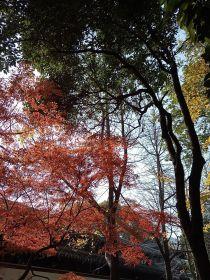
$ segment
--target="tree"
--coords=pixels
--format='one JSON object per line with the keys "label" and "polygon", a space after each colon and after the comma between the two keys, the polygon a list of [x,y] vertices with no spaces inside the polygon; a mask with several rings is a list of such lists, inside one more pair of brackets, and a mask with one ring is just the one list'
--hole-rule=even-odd
{"label": "tree", "polygon": [[[202,55],[208,66],[210,61],[210,36],[209,27],[210,21],[209,19],[210,5],[208,1],[197,1],[183,0],[185,1],[179,0],[161,0],[161,3],[165,5],[167,9],[174,12],[178,12],[178,21],[181,28],[185,29],[188,33],[192,42],[194,43],[199,42],[204,43],[205,47],[205,51]],[[210,97],[210,89],[209,91],[210,83],[210,75],[209,68],[204,80],[204,84],[207,89],[207,96]]]}
{"label": "tree", "polygon": [[[166,221],[161,224],[161,235],[155,238],[157,244],[165,264],[165,279],[172,279],[180,273],[179,269],[180,269],[174,259],[177,255],[180,249],[179,238],[178,238],[180,230],[175,205],[175,198],[173,170],[170,162],[168,158],[169,156],[164,142],[161,136],[161,130],[159,124],[157,122],[158,116],[156,111],[152,110],[150,118],[149,116],[144,124],[144,132],[141,133],[141,138],[138,140],[143,160],[145,166],[140,178],[140,184],[146,186],[145,190],[139,192],[139,197],[144,197],[145,203],[147,205],[151,208],[153,207],[162,213],[167,213],[173,217],[170,222]],[[173,245],[175,236],[177,237],[175,246]]]}

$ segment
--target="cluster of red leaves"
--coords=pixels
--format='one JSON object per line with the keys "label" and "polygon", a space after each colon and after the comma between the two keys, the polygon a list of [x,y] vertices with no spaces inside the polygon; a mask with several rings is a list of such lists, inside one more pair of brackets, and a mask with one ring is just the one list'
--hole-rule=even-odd
{"label": "cluster of red leaves", "polygon": [[[116,233],[111,236],[111,240],[115,240],[117,235],[117,243],[110,242],[106,243],[101,252],[107,252],[110,254],[115,255],[120,251],[121,255],[127,265],[136,265],[141,262],[151,265],[151,260],[149,260],[142,250],[141,243],[147,239],[151,239],[162,236],[161,225],[167,223],[171,223],[171,216],[166,214],[154,211],[151,211],[142,207],[138,204],[131,200],[127,200],[126,204],[121,206],[118,212],[118,227],[114,229],[117,230],[117,234]],[[107,229],[105,228],[104,236],[110,236],[110,233],[106,232]]]}
{"label": "cluster of red leaves", "polygon": [[123,246],[123,248],[120,248],[120,250],[122,257],[127,265],[137,265],[143,261],[145,263],[149,265],[153,264],[152,263],[150,259],[145,255],[140,246]]}
{"label": "cluster of red leaves", "polygon": [[71,272],[66,274],[65,274],[60,277],[59,276],[59,280],[83,280],[86,278],[76,275],[75,273]]}

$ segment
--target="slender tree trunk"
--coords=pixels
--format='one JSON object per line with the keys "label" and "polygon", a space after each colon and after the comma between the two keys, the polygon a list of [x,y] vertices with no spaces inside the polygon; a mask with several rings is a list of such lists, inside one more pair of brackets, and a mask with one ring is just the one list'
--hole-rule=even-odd
{"label": "slender tree trunk", "polygon": [[173,280],[173,277],[171,265],[171,260],[169,247],[168,240],[162,240],[162,242],[157,238],[156,237],[156,241],[158,245],[160,251],[164,260],[165,270],[165,278],[163,279],[169,280]]}
{"label": "slender tree trunk", "polygon": [[[18,278],[18,280],[22,280],[26,279],[26,278],[30,272],[31,271],[32,263],[34,259],[34,254],[31,254],[27,262],[27,264],[25,270],[22,275]],[[44,251],[44,248],[43,249]]]}
{"label": "slender tree trunk", "polygon": [[[114,247],[117,247],[116,224],[116,222],[115,218],[116,212],[114,204],[114,200],[113,185],[111,180],[110,179],[109,186],[109,218],[108,222],[109,234],[109,244]],[[110,280],[118,280],[119,278],[119,257],[117,252],[115,257],[115,255],[110,255],[110,260],[109,264],[110,272]]]}
{"label": "slender tree trunk", "polygon": [[109,267],[110,271],[109,279],[112,280],[116,280],[120,279],[119,276],[120,276],[119,273],[119,256],[117,253],[116,256],[110,255],[111,254],[106,254],[105,257]]}
{"label": "slender tree trunk", "polygon": [[[115,217],[116,213],[116,210],[114,204],[114,197],[112,180],[110,180],[109,185],[109,218],[108,222],[109,234],[109,243],[112,246],[117,248],[116,223]],[[110,255],[110,261],[109,265],[110,271],[110,280],[118,280],[119,278],[119,257],[117,252],[116,255]]]}
{"label": "slender tree trunk", "polygon": [[167,255],[164,260],[165,264],[165,271],[166,279],[169,280],[173,280],[171,266],[171,262],[169,256]]}
{"label": "slender tree trunk", "polygon": [[115,256],[111,256],[111,264],[112,262],[110,273],[110,280],[115,280],[119,279],[119,259],[118,254]]}
{"label": "slender tree trunk", "polygon": [[[117,249],[116,222],[115,216],[116,214],[116,206],[114,202],[115,193],[114,192],[114,185],[113,174],[109,174],[108,178],[109,188],[108,206],[109,212],[108,222],[109,238],[108,242],[111,247],[116,247]],[[117,252],[115,257],[115,255],[109,255],[109,260],[110,276],[110,280],[118,280],[119,278],[119,257]],[[111,136],[110,124],[109,113],[109,107],[107,102],[106,107],[106,133],[107,137]]]}
{"label": "slender tree trunk", "polygon": [[18,279],[18,280],[22,280],[26,279],[26,278],[31,270],[31,267],[29,266],[28,265],[24,272]]}
{"label": "slender tree trunk", "polygon": [[[156,158],[157,172],[158,178],[159,198],[159,204],[161,212],[164,216],[165,206],[165,186],[163,176],[164,175],[163,173],[159,151],[158,141],[156,133],[156,129],[154,132],[155,132],[155,148]],[[160,241],[158,245],[162,247],[160,251],[161,251],[164,260],[165,266],[165,272],[166,280],[171,280],[173,279],[172,274],[171,263],[170,254],[169,243],[168,239],[164,238],[162,238],[162,245]],[[166,233],[166,227],[165,223],[162,223],[161,229],[163,234]]]}
{"label": "slender tree trunk", "polygon": [[38,250],[38,251],[31,254],[27,262],[27,264],[25,270],[22,275],[18,278],[18,280],[22,280],[26,279],[26,278],[31,270],[32,274],[33,274],[32,267],[32,263],[34,259],[36,256],[37,255],[49,249],[54,248],[55,248],[54,246],[50,245],[45,247],[44,247]]}

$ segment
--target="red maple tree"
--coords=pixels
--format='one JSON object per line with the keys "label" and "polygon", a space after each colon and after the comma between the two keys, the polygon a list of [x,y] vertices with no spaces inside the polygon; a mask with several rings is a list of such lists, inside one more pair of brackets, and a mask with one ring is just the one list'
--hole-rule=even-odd
{"label": "red maple tree", "polygon": [[[171,219],[153,212],[153,221],[151,221],[151,211],[144,209],[134,202],[126,200],[120,204],[120,198],[123,187],[131,189],[135,184],[135,178],[132,169],[127,160],[127,144],[125,139],[115,136],[104,137],[100,135],[91,133],[83,127],[73,127],[58,108],[55,98],[62,94],[58,87],[52,82],[35,77],[31,68],[24,63],[17,72],[13,73],[8,81],[0,80],[0,155],[1,159],[0,166],[0,231],[6,241],[10,241],[10,244],[18,244],[22,249],[36,252],[49,251],[56,248],[63,240],[68,238],[71,231],[89,234],[99,233],[107,240],[102,250],[111,256],[116,256],[119,252],[126,263],[136,264],[142,261],[150,262],[141,249],[140,242],[149,237],[160,234],[158,229],[162,219]],[[95,195],[96,190],[107,185],[111,191],[114,198],[108,208],[104,207],[99,204]],[[121,237],[121,232],[127,232],[127,239],[125,243]]]}

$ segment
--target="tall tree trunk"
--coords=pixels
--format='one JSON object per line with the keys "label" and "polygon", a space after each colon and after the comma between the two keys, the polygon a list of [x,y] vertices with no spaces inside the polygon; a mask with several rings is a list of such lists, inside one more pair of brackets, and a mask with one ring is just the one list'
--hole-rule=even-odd
{"label": "tall tree trunk", "polygon": [[[115,248],[116,247],[117,247],[116,225],[115,214],[116,216],[116,211],[114,203],[114,199],[113,182],[110,178],[109,183],[109,218],[108,222],[109,234],[109,241],[108,239],[109,245],[110,245]],[[116,255],[110,255],[109,260],[110,276],[110,280],[118,280],[119,278],[119,257],[117,252]]]}
{"label": "tall tree trunk", "polygon": [[120,279],[119,276],[120,278],[119,271],[119,256],[117,253],[116,256],[108,254],[106,254],[105,257],[109,267],[110,271],[109,279],[112,280],[116,280]]}
{"label": "tall tree trunk", "polygon": [[[171,280],[173,279],[171,263],[170,253],[169,244],[167,239],[163,239],[163,246],[162,244],[164,253],[163,255],[165,266],[165,272],[166,280]],[[164,224],[163,227],[164,232],[166,232],[166,229]]]}
{"label": "tall tree trunk", "polygon": [[187,214],[186,217],[186,209],[183,209],[183,197],[186,201],[186,196],[180,192],[184,192],[185,179],[180,157],[175,164],[176,185],[177,191],[177,208],[181,223],[183,229],[192,251],[196,266],[200,276],[201,280],[205,280],[210,279],[210,265],[204,239],[203,228],[203,222],[200,199],[200,188],[202,172],[205,162],[202,156],[201,149],[197,134],[187,105],[183,94],[179,80],[177,68],[174,62],[172,69],[172,75],[175,92],[183,115],[186,127],[187,128],[192,150],[192,165],[190,174],[189,179],[189,199],[190,203],[191,215]]}
{"label": "tall tree trunk", "polygon": [[185,235],[183,231],[182,236],[183,234],[184,246],[185,247],[188,261],[190,273],[191,273],[193,280],[199,280],[198,272],[197,271],[194,260],[192,253],[190,252],[189,243],[188,243]]}
{"label": "tall tree trunk", "polygon": [[203,237],[203,232],[199,234],[196,232],[197,233],[192,233],[187,236],[188,241],[190,245],[196,266],[201,280],[206,280],[210,279],[210,270],[208,256]]}
{"label": "tall tree trunk", "polygon": [[170,259],[168,255],[166,255],[165,259],[164,257],[165,267],[165,272],[166,280],[173,280],[171,267],[171,263]]}
{"label": "tall tree trunk", "polygon": [[[156,159],[157,171],[159,194],[159,203],[161,214],[162,212],[164,216],[165,206],[165,186],[163,176],[164,176],[162,168],[160,156],[159,151],[158,141],[156,131],[155,129],[154,139],[155,137],[155,149]],[[170,255],[169,242],[167,238],[167,237],[163,238],[162,239],[162,245],[159,241],[158,245],[164,260],[165,266],[165,272],[166,280],[171,280],[173,279],[172,275],[171,262]],[[166,229],[166,224],[162,223],[161,229],[163,234],[167,232]],[[162,248],[160,248],[161,245]]]}
{"label": "tall tree trunk", "polygon": [[115,256],[112,255],[111,257],[111,261],[110,276],[110,280],[115,280],[119,279],[119,258],[118,254]]}
{"label": "tall tree trunk", "polygon": [[[108,242],[111,247],[117,248],[117,241],[116,224],[116,220],[115,218],[117,207],[114,202],[115,198],[114,187],[114,183],[113,174],[109,174],[108,179],[109,188],[108,203],[109,215],[108,220],[108,224],[109,238]],[[117,252],[116,255],[109,255],[109,260],[110,276],[110,280],[118,280],[119,278],[119,257]],[[110,124],[109,113],[109,105],[107,101],[106,108],[106,133],[107,137],[111,136]]]}

